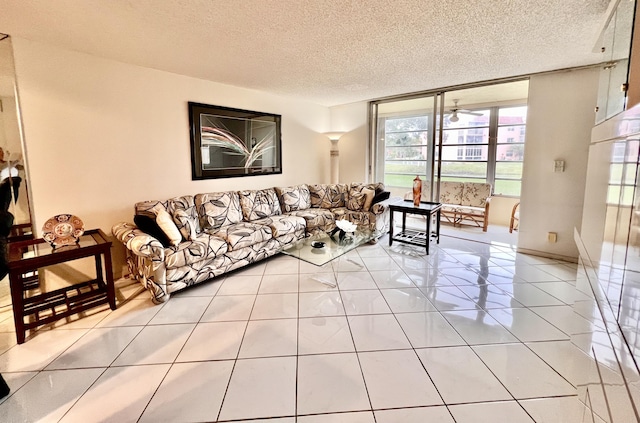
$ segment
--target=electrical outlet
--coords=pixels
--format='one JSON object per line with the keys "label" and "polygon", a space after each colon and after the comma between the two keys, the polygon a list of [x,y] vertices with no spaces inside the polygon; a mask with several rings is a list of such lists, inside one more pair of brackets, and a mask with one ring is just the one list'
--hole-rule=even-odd
{"label": "electrical outlet", "polygon": [[564,172],[565,168],[565,161],[563,160],[555,160],[554,163],[554,172]]}
{"label": "electrical outlet", "polygon": [[557,233],[553,232],[548,232],[548,241],[551,243],[556,243],[557,241]]}

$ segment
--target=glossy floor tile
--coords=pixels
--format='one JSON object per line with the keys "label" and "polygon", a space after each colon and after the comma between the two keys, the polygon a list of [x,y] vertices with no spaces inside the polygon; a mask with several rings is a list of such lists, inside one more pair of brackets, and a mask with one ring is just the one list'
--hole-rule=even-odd
{"label": "glossy floor tile", "polygon": [[270,357],[266,358],[239,360],[235,364],[219,416],[220,420],[227,420],[287,416],[296,415],[296,357]]}
{"label": "glossy floor tile", "polygon": [[372,407],[378,409],[435,405],[444,404],[442,399],[414,351],[410,350],[400,350],[396,351],[383,351],[358,353],[361,368],[363,373]]}
{"label": "glossy floor tile", "polygon": [[[234,361],[206,361],[191,363],[177,363],[172,366],[143,413],[140,422],[176,421],[216,421],[233,368]],[[199,389],[192,389],[195,385]]]}
{"label": "glossy floor tile", "polygon": [[523,344],[504,344],[498,345],[476,346],[472,347],[480,358],[511,394],[516,399],[526,399],[538,397],[575,395],[576,391],[572,385],[552,368]]}
{"label": "glossy floor tile", "polygon": [[470,347],[462,346],[460,347],[434,348],[421,349],[416,351],[425,368],[438,388],[440,394],[446,403],[451,404],[503,400],[512,399],[511,395]]}
{"label": "glossy floor tile", "polygon": [[309,414],[364,410],[371,409],[357,355],[353,353],[347,354],[330,354],[301,356],[298,360],[297,403],[297,413],[302,414]]}
{"label": "glossy floor tile", "polygon": [[472,404],[456,405],[449,407],[452,414],[455,419],[456,423],[493,423],[497,421],[495,416],[499,416],[501,421],[512,423],[533,423],[534,421],[520,405],[515,401],[509,401],[505,402],[495,402]]}
{"label": "glossy floor tile", "polygon": [[[487,244],[444,235],[427,257],[422,249],[395,243],[390,248],[386,236],[376,244],[362,246],[323,266],[315,266],[288,256],[277,256],[173,294],[168,302],[155,306],[140,285],[124,279],[117,282],[118,308],[114,312],[105,307],[31,332],[26,343],[16,345],[11,310],[0,309],[0,371],[11,388],[11,394],[0,401],[0,422],[158,421],[283,423],[566,422],[582,418],[584,412],[575,387],[590,376],[577,373],[575,364],[589,359],[585,352],[597,347],[603,335],[591,299],[578,287],[573,264],[520,254],[507,244]],[[334,288],[321,283],[315,277],[337,282]],[[0,290],[0,304],[9,295]],[[579,341],[575,347],[569,340],[570,334]]]}

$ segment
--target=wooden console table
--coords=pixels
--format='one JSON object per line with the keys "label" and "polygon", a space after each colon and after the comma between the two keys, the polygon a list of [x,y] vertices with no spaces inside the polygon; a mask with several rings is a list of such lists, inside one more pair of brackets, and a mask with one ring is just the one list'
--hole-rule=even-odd
{"label": "wooden console table", "polygon": [[[393,241],[419,246],[426,248],[426,253],[428,256],[430,242],[433,237],[439,245],[441,209],[441,203],[425,202],[421,202],[419,206],[414,206],[412,200],[405,200],[404,203],[390,204],[390,222],[389,245],[390,247]],[[414,214],[426,216],[426,232],[406,229],[406,214]],[[394,236],[394,212],[402,212],[402,231]],[[431,223],[432,218],[435,218],[435,226],[433,229]]]}
{"label": "wooden console table", "polygon": [[[111,310],[116,310],[115,293],[110,249],[112,244],[100,229],[86,231],[80,238],[78,244],[53,249],[43,238],[9,243],[8,248],[8,263],[14,319],[18,344],[24,343],[26,331],[106,303],[110,305]],[[95,257],[96,278],[89,281],[79,282],[53,291],[31,294],[32,290],[40,288],[38,269],[91,256]],[[104,273],[101,257],[104,256]]]}

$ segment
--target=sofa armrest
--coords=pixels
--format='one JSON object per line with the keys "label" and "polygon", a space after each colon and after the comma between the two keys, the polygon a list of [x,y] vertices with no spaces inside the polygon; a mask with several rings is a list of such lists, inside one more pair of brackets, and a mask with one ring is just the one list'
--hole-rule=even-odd
{"label": "sofa armrest", "polygon": [[488,197],[485,202],[484,222],[483,223],[483,231],[486,232],[488,227],[489,219],[489,214],[491,199],[493,197]]}
{"label": "sofa armrest", "polygon": [[112,230],[112,234],[121,242],[133,253],[138,256],[148,258],[155,262],[164,262],[164,247],[157,239],[137,228],[136,226],[129,223],[122,222],[113,226]]}
{"label": "sofa armrest", "polygon": [[383,214],[386,210],[388,210],[390,204],[393,204],[405,201],[400,197],[391,197],[388,199],[375,204],[371,206],[370,212],[374,214],[375,215],[379,215]]}

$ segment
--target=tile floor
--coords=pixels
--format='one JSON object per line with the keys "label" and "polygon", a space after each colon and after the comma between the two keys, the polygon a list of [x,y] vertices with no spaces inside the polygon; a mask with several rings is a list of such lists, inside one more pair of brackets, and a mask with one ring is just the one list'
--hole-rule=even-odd
{"label": "tile floor", "polygon": [[[507,244],[487,244],[444,236],[428,257],[419,250],[396,244],[389,248],[385,237],[377,245],[365,245],[321,268],[282,255],[174,295],[169,302],[156,307],[138,285],[125,279],[118,281],[119,309],[102,309],[70,322],[61,322],[36,332],[25,344],[16,346],[10,307],[0,308],[0,370],[13,392],[0,403],[1,422],[136,422],[267,421],[271,423],[518,422],[582,422],[583,411],[576,397],[574,363],[585,355],[570,343],[574,299],[589,300],[587,295],[575,289],[575,264],[518,254]],[[312,279],[313,275],[338,281],[333,289]],[[581,310],[581,332],[590,327],[588,310]]]}

